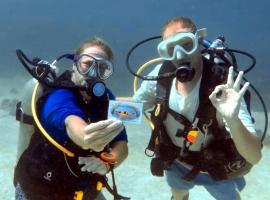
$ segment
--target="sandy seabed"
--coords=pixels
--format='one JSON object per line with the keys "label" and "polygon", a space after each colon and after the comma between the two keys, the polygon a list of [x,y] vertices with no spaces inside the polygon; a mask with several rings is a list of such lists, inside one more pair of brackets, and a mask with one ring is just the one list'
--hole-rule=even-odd
{"label": "sandy seabed", "polygon": [[[151,175],[150,168],[150,158],[144,155],[144,150],[148,142],[150,135],[150,129],[145,121],[140,126],[136,125],[126,125],[129,139],[129,156],[125,162],[120,167],[115,170],[117,184],[119,193],[125,196],[128,196],[135,200],[170,200],[170,190],[167,185],[164,177],[155,177]],[[18,122],[15,120],[14,111],[11,110],[14,105],[14,101],[19,98],[20,94],[19,93],[20,89],[15,88],[23,84],[23,80],[16,80],[12,81],[8,79],[0,79],[0,132],[1,136],[0,145],[0,199],[5,199],[10,200],[14,199],[14,188],[12,183],[13,175],[13,171],[16,160],[18,133]],[[247,186],[246,187],[241,194],[243,200],[265,200],[269,199],[270,193],[270,148],[266,145],[263,149],[263,156],[259,164],[253,167],[251,171],[246,177]],[[198,186],[190,191],[190,200],[211,200],[213,199],[203,187]],[[108,200],[113,199],[106,191],[104,193]],[[260,120],[261,113],[256,113]]]}

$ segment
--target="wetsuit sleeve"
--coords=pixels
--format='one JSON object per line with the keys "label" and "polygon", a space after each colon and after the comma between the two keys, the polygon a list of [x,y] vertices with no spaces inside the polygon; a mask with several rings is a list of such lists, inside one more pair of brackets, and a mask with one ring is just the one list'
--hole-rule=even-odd
{"label": "wetsuit sleeve", "polygon": [[[125,141],[127,142],[128,140],[126,131],[125,126],[123,130],[123,131],[114,138],[111,143],[115,143],[119,141]],[[115,96],[114,95],[111,91],[112,90],[107,89],[110,101],[111,100],[115,100]]]}
{"label": "wetsuit sleeve", "polygon": [[[136,92],[133,97],[133,101],[138,102],[142,102],[144,106],[143,107],[144,111],[145,110],[152,108],[154,106],[156,93],[156,81],[143,81],[140,87]],[[159,72],[161,65],[159,65],[155,67],[156,68],[147,75],[151,76],[157,76]]]}
{"label": "wetsuit sleeve", "polygon": [[68,90],[62,89],[57,89],[59,90],[55,90],[49,94],[45,100],[40,110],[40,116],[41,122],[44,127],[52,137],[62,144],[66,141],[67,141],[68,137],[66,130],[65,123],[65,119],[70,115],[75,115],[80,117],[84,120],[85,116],[83,112],[79,107],[77,104],[76,98],[72,92]]}

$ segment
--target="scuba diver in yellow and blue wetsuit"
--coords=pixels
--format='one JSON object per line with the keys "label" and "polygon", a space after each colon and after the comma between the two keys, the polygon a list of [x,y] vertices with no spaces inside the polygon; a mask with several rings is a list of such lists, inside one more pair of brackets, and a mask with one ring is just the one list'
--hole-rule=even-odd
{"label": "scuba diver in yellow and blue wetsuit", "polygon": [[[22,63],[38,82],[33,89],[26,89],[32,93],[24,96],[32,96],[31,105],[31,112],[24,109],[30,104],[29,100],[25,99],[17,105],[16,117],[20,122],[21,127],[25,127],[25,123],[32,127],[33,133],[29,135],[30,141],[19,141],[18,161],[15,169],[14,182],[16,189],[16,200],[60,200],[105,199],[101,192],[101,187],[106,187],[112,194],[115,200],[129,199],[118,194],[114,180],[113,169],[122,163],[127,156],[128,152],[126,131],[121,121],[116,119],[107,119],[107,112],[109,99],[114,99],[112,92],[106,87],[104,82],[113,72],[113,53],[109,45],[100,38],[96,37],[85,41],[74,54],[66,54],[60,57],[52,64],[39,59],[29,60],[21,50],[17,50],[18,57]],[[55,63],[64,58],[70,59],[74,62],[72,71],[66,71],[58,77],[56,74]],[[106,176],[108,172],[112,172],[113,188],[109,186]],[[21,128],[21,134],[25,134],[26,129]],[[29,67],[27,63],[31,64],[33,68]]]}
{"label": "scuba diver in yellow and blue wetsuit", "polygon": [[[240,71],[234,81],[234,69],[236,72],[236,62],[231,50],[224,48],[224,41],[221,37],[212,43],[203,40],[206,35],[206,29],[197,29],[194,23],[187,17],[176,17],[165,24],[162,33],[162,40],[157,47],[160,58],[154,59],[141,66],[137,73],[133,72],[128,61],[132,51],[145,42],[159,37],[149,38],[135,45],[129,52],[127,56],[127,67],[133,75],[144,80],[133,96],[133,101],[144,103],[144,110],[149,111],[149,119],[152,130],[152,135],[145,153],[149,155],[149,151],[153,151],[154,157],[151,162],[151,171],[153,175],[160,176],[165,172],[168,184],[171,188],[173,200],[188,200],[189,190],[198,185],[204,186],[207,191],[217,200],[233,200],[240,199],[240,191],[245,187],[245,181],[243,177],[253,165],[257,164],[261,158],[262,143],[255,129],[247,104],[244,100],[249,83],[247,82],[241,85],[243,78],[243,71]],[[139,75],[144,67],[158,62],[163,62],[158,65],[146,76]],[[205,53],[201,48],[204,41],[208,46]]]}

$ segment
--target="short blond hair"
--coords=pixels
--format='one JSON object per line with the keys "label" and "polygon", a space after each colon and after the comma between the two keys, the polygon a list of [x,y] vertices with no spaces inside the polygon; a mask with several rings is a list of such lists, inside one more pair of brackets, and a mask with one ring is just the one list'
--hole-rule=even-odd
{"label": "short blond hair", "polygon": [[162,30],[162,36],[163,36],[165,31],[167,28],[168,27],[173,24],[177,23],[182,24],[183,28],[190,28],[193,33],[195,33],[197,30],[197,28],[193,21],[189,18],[180,16],[173,18],[165,23],[165,24]]}

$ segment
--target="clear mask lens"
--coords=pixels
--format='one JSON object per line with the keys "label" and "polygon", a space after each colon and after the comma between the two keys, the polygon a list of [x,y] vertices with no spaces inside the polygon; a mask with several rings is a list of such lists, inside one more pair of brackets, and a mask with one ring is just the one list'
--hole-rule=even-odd
{"label": "clear mask lens", "polygon": [[103,79],[105,79],[111,76],[113,72],[113,64],[110,62],[106,60],[100,60],[98,63],[98,72],[99,76],[103,77]]}
{"label": "clear mask lens", "polygon": [[188,32],[184,32],[186,33],[178,33],[172,36],[171,36],[159,43],[158,48],[158,52],[161,57],[167,60],[175,60],[176,58],[176,53],[177,51],[181,51],[181,55],[190,55],[194,53],[197,50],[198,46],[198,38],[197,34],[193,35],[195,34]]}
{"label": "clear mask lens", "polygon": [[86,76],[98,78],[104,80],[108,78],[112,75],[113,71],[113,66],[112,62],[109,61],[99,57],[97,57],[90,55],[83,54],[79,56],[76,62],[76,66],[79,73]]}
{"label": "clear mask lens", "polygon": [[186,52],[189,52],[193,50],[195,44],[194,44],[193,40],[189,37],[185,37],[180,40],[169,43],[168,43],[167,47],[168,55],[173,56],[174,50],[176,45],[178,45],[182,47]]}

